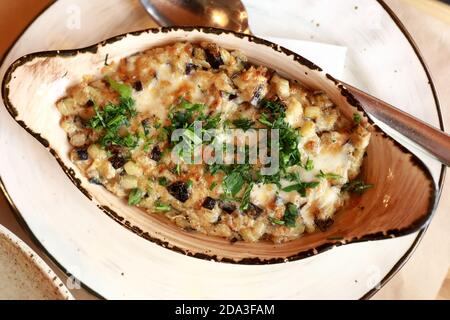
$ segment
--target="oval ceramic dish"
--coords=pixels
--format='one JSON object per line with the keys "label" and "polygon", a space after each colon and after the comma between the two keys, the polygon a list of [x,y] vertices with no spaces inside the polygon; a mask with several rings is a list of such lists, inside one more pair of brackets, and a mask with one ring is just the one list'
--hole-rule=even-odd
{"label": "oval ceramic dish", "polygon": [[362,168],[362,177],[364,181],[372,183],[376,186],[360,197],[353,198],[347,206],[337,214],[334,225],[325,232],[312,233],[290,242],[276,245],[268,242],[251,243],[239,242],[233,244],[224,239],[183,231],[159,217],[129,206],[102,187],[89,183],[68,157],[70,147],[65,134],[59,125],[60,115],[55,106],[56,101],[65,95],[67,88],[81,81],[83,74],[99,74],[106,61],[114,61],[149,48],[179,41],[210,41],[226,48],[241,50],[252,62],[272,68],[288,78],[298,80],[311,88],[324,90],[345,116],[350,118],[355,107],[362,111],[361,106],[338,81],[304,58],[284,48],[256,37],[210,28],[162,28],[130,33],[114,37],[91,47],[82,49],[34,53],[20,58],[10,66],[3,81],[2,94],[7,109],[17,122],[44,145],[55,157],[72,182],[105,213],[130,230],[149,240],[176,251],[196,257],[236,263],[275,263],[298,259],[319,253],[338,245],[354,242],[395,237],[416,231],[428,221],[436,202],[436,187],[428,170],[419,159],[374,126],[372,136]]}
{"label": "oval ceramic dish", "polygon": [[8,299],[33,300],[72,300],[73,297],[61,281],[43,260],[29,247],[9,230],[0,225],[0,300]]}

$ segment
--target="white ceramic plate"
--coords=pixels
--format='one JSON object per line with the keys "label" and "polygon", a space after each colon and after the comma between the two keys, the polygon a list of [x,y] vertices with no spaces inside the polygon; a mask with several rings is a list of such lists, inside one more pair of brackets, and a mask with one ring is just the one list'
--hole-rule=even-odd
{"label": "white ceramic plate", "polygon": [[0,225],[0,300],[8,299],[27,300],[40,300],[44,299],[59,300],[64,299],[68,300],[73,299],[72,295],[46,263],[29,247],[21,240],[6,228]]}
{"label": "white ceramic plate", "polygon": [[[32,232],[59,264],[93,290],[107,298],[254,298],[358,298],[371,293],[383,278],[387,279],[404,262],[420,235],[414,234],[396,239],[354,244],[332,250],[314,257],[284,264],[251,266],[217,263],[184,256],[153,244],[126,230],[103,214],[70,183],[51,155],[9,117],[5,109],[0,108],[0,174],[9,195]],[[381,98],[439,127],[438,107],[424,67],[407,38],[382,4],[373,0],[356,0],[345,4],[323,0],[285,0],[274,5],[270,0],[244,0],[249,12],[251,29],[259,35],[320,41],[348,47],[348,57],[343,80],[356,85]],[[130,1],[116,0],[103,3],[84,0],[72,1],[60,0],[52,6],[33,23],[10,52],[0,70],[0,77],[12,61],[28,52],[55,49],[66,49],[86,46],[120,33],[154,26],[136,0]],[[442,175],[440,164],[422,154],[418,154],[431,170],[437,182]]]}

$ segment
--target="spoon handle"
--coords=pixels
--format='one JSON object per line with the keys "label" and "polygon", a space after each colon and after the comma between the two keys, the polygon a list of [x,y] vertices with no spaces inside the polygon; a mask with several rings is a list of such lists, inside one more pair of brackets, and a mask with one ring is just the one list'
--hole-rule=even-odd
{"label": "spoon handle", "polygon": [[393,106],[358,89],[348,84],[344,84],[347,89],[362,103],[363,107],[366,111],[396,130],[416,143],[426,150],[445,165],[450,167],[450,136],[444,132],[435,128],[428,124],[398,109]]}

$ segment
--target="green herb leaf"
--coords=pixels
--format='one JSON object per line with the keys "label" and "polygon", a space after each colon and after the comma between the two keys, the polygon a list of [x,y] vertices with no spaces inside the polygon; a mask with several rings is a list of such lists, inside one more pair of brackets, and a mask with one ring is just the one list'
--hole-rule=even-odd
{"label": "green herb leaf", "polygon": [[155,211],[162,212],[166,212],[171,210],[173,208],[170,205],[166,204],[163,203],[158,200],[154,203],[154,207]]}
{"label": "green herb leaf", "polygon": [[108,77],[107,76],[107,80],[112,89],[119,93],[121,97],[127,98],[131,98],[132,92],[132,88],[129,86],[123,83],[120,83]]}
{"label": "green herb leaf", "polygon": [[316,187],[321,183],[317,181],[309,182],[302,182],[300,177],[298,173],[294,172],[296,173],[290,173],[285,176],[288,180],[297,182],[295,184],[288,186],[282,189],[282,190],[287,192],[296,191],[303,197],[307,196],[306,195],[306,189],[309,188],[314,188]]}
{"label": "green herb leaf", "polygon": [[306,164],[305,162],[304,168],[306,171],[310,171],[314,169],[314,164],[312,160],[311,159],[307,159]]}
{"label": "green herb leaf", "polygon": [[104,106],[103,110],[99,110],[97,106],[94,105],[94,109],[96,113],[94,117],[90,119],[88,126],[96,130],[103,131],[103,135],[99,138],[98,142],[104,147],[111,144],[125,146],[131,148],[136,147],[138,140],[138,136],[129,133],[124,136],[119,135],[119,129],[128,125],[131,118],[137,114],[134,108],[134,101],[130,98],[121,97],[118,105],[110,103]]}
{"label": "green herb leaf", "polygon": [[306,189],[309,188],[313,188],[318,186],[319,184],[319,182],[300,182],[286,187],[282,189],[283,191],[288,192],[296,191],[303,197],[307,196],[306,195]]}
{"label": "green herb leaf", "polygon": [[209,188],[209,190],[212,190],[210,191],[215,190],[213,189],[217,186],[217,182],[213,181],[215,182],[212,182]]}
{"label": "green herb leaf", "polygon": [[316,175],[317,178],[322,178],[326,179],[337,180],[343,178],[342,176],[334,173],[325,173],[321,170],[320,170],[319,174]]}
{"label": "green herb leaf", "polygon": [[226,176],[223,181],[223,185],[225,193],[234,197],[241,189],[245,181],[244,180],[242,176],[239,172],[235,171]]}
{"label": "green herb leaf", "polygon": [[116,143],[127,147],[132,148],[136,147],[138,140],[137,136],[136,136],[129,133],[127,135],[116,140],[113,142],[117,142]]}
{"label": "green herb leaf", "polygon": [[284,225],[285,223],[285,221],[274,218],[269,216],[268,219],[271,223],[279,225]]}
{"label": "green herb leaf", "polygon": [[149,152],[150,148],[150,147],[153,143],[154,142],[153,139],[149,138],[145,138],[145,141],[143,145],[143,151],[145,152]]}
{"label": "green herb leaf", "polygon": [[102,127],[106,127],[106,125],[101,112],[100,112],[98,107],[95,103],[94,106],[94,110],[96,114],[93,118],[90,119],[89,125],[94,129],[98,129]]}
{"label": "green herb leaf", "polygon": [[353,119],[354,123],[358,125],[358,123],[359,125],[362,119],[361,115],[358,113],[354,113],[353,115]]}
{"label": "green herb leaf", "polygon": [[183,108],[192,112],[201,110],[205,108],[205,105],[196,103],[192,103],[188,101],[182,97],[180,102],[179,107]]}
{"label": "green herb leaf", "polygon": [[296,225],[296,220],[298,216],[298,210],[297,206],[292,203],[288,203],[286,206],[286,207],[283,220],[285,221],[285,225],[289,227],[295,227]]}
{"label": "green herb leaf", "polygon": [[263,113],[262,113],[258,120],[258,121],[264,125],[269,126],[267,127],[272,127],[273,124],[272,123],[269,119],[267,114]]}
{"label": "green herb leaf", "polygon": [[177,164],[175,168],[174,166],[173,173],[174,173],[179,176],[180,174],[181,176],[181,164]]}
{"label": "green herb leaf", "polygon": [[245,118],[240,118],[232,121],[232,124],[237,128],[244,129],[242,130],[246,131],[254,126],[255,122],[249,119]]}
{"label": "green herb leaf", "polygon": [[244,192],[243,196],[241,200],[240,209],[242,211],[244,211],[248,209],[250,204],[250,195],[253,187],[253,183],[249,183]]}
{"label": "green herb leaf", "polygon": [[194,129],[189,128],[189,129],[184,130],[183,135],[185,137],[195,145],[199,145],[202,144],[202,139],[195,134],[193,130]]}
{"label": "green herb leaf", "polygon": [[363,181],[359,180],[353,180],[343,185],[342,190],[342,191],[346,191],[355,193],[360,194],[364,193],[367,189],[373,188],[375,186],[372,184],[365,184]]}
{"label": "green herb leaf", "polygon": [[128,204],[131,205],[136,205],[141,202],[142,198],[145,194],[146,193],[137,188],[133,189],[132,189],[129,195],[128,200]]}
{"label": "green herb leaf", "polygon": [[275,101],[263,100],[261,105],[267,112],[262,113],[258,121],[264,125],[272,129],[279,129],[279,143],[278,147],[280,156],[280,166],[283,171],[290,166],[296,165],[300,163],[300,153],[298,149],[298,145],[300,137],[298,133],[285,121],[285,105],[279,101]]}
{"label": "green herb leaf", "polygon": [[167,178],[165,177],[160,177],[158,180],[159,185],[163,186],[167,186],[169,182]]}
{"label": "green herb leaf", "polygon": [[265,99],[264,98],[261,102],[261,106],[264,108],[268,109],[272,114],[279,114],[284,115],[286,107],[285,106],[281,101],[273,101]]}
{"label": "green herb leaf", "polygon": [[298,191],[301,188],[303,188],[301,184],[299,183],[295,184],[294,184],[283,188],[282,190],[286,192]]}
{"label": "green herb leaf", "polygon": [[221,120],[221,115],[220,113],[213,116],[205,116],[198,119],[204,121],[203,128],[203,130],[207,130],[217,128],[217,127]]}

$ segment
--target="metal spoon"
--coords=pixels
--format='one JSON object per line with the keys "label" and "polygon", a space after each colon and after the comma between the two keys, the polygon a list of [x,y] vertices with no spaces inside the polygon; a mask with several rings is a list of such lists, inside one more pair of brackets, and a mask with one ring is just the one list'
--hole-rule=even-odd
{"label": "metal spoon", "polygon": [[[212,26],[250,34],[248,23],[248,15],[244,6],[240,0],[140,0],[147,12],[162,26],[180,25],[185,26]],[[450,135],[404,112],[399,109],[352,86],[342,82],[345,86],[362,104],[365,110],[372,115],[414,142],[445,165],[450,167]]]}
{"label": "metal spoon", "polygon": [[147,11],[159,25],[164,26],[178,25],[183,26],[209,26],[236,31],[237,32],[250,33],[248,26],[248,16],[245,8],[241,1],[213,0],[141,0],[142,4]]}

